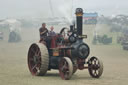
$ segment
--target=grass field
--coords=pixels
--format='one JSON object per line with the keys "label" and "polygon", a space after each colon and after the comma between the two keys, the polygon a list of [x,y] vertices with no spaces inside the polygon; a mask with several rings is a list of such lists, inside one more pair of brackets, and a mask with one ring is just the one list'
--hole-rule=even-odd
{"label": "grass field", "polygon": [[[105,45],[92,45],[91,43],[93,32],[93,26],[84,26],[84,34],[86,34],[88,35],[88,39],[85,40],[89,45],[91,49],[91,52],[89,57],[92,56],[97,56],[103,61],[104,67],[104,71],[102,77],[98,79],[91,78],[88,72],[88,70],[79,71],[79,70],[72,76],[71,80],[63,80],[60,78],[58,70],[54,70],[48,71],[48,73],[44,76],[38,77],[40,76],[32,76],[29,71],[28,69],[27,62],[27,54],[29,46],[34,42],[38,42],[39,37],[38,30],[39,29],[32,29],[22,30],[22,33],[21,31],[23,41],[19,43],[8,43],[6,38],[4,41],[0,41],[0,85],[127,85],[128,83],[128,51],[126,51],[122,50],[121,46],[117,44]],[[107,28],[106,24],[100,27],[102,27]],[[56,27],[57,32],[59,28],[60,27]]]}

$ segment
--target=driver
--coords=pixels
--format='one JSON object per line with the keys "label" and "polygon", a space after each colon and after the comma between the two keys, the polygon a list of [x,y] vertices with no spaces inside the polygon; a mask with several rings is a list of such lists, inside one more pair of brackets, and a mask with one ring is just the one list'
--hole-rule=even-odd
{"label": "driver", "polygon": [[45,40],[47,35],[48,35],[48,31],[46,27],[46,23],[43,23],[41,28],[39,29],[40,35],[40,41]]}

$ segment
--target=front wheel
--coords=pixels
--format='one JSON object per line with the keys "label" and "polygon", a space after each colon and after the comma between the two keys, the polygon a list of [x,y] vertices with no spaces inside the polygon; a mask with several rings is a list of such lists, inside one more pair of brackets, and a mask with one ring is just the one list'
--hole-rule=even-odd
{"label": "front wheel", "polygon": [[71,58],[65,57],[61,59],[59,65],[59,71],[61,78],[65,80],[69,80],[71,77],[73,73],[73,65],[71,60],[69,59]]}
{"label": "front wheel", "polygon": [[91,57],[88,62],[88,70],[90,75],[94,78],[98,78],[102,75],[103,71],[103,64],[101,60],[95,57]]}

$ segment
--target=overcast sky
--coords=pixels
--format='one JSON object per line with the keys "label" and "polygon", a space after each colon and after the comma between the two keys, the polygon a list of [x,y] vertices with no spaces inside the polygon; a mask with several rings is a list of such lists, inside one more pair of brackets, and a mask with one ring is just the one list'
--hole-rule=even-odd
{"label": "overcast sky", "polygon": [[[51,0],[52,4],[53,14],[51,11],[50,7],[49,0],[0,0],[0,19],[10,17],[41,17],[58,16],[64,16],[66,13],[71,14],[72,5],[72,0]],[[98,12],[100,16],[101,15],[103,14],[108,16],[109,15],[124,14],[128,14],[128,1],[126,0],[73,0],[73,9],[74,9],[78,7],[82,7],[85,11],[86,12]],[[73,13],[74,11],[74,10],[72,11]]]}

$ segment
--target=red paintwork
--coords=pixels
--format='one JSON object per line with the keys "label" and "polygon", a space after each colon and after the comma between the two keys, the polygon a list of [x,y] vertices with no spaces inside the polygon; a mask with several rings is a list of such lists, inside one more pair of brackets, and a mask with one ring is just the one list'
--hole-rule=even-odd
{"label": "red paintwork", "polygon": [[63,36],[61,35],[58,35],[50,37],[52,38],[51,43],[51,47],[50,45],[51,49],[56,48],[61,49],[66,48],[66,46],[62,44],[60,45],[58,45],[56,41],[57,39],[58,38]]}
{"label": "red paintwork", "polygon": [[53,36],[51,42],[51,48],[56,48],[56,42],[57,36]]}

